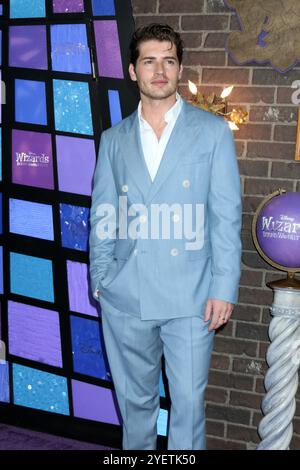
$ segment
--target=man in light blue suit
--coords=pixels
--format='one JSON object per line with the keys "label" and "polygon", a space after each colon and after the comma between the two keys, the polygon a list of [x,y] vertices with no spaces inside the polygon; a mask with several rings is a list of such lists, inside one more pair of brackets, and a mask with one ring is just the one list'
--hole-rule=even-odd
{"label": "man in light blue suit", "polygon": [[177,91],[182,72],[182,42],[179,34],[167,25],[153,24],[135,31],[131,44],[130,77],[138,84],[141,100],[137,111],[114,127],[102,133],[92,196],[90,246],[90,272],[93,295],[100,301],[105,344],[123,422],[123,449],[156,449],[157,421],[160,408],[159,383],[162,355],[164,355],[171,400],[168,449],[205,449],[205,423],[204,400],[215,330],[228,321],[236,302],[240,272],[241,244],[240,240],[241,210],[240,183],[233,138],[227,122],[220,118],[190,105],[181,98]]}

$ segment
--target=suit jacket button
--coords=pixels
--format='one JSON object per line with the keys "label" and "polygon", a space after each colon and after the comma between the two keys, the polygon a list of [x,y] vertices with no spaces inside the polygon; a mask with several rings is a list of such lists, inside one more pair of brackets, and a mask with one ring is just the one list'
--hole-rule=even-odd
{"label": "suit jacket button", "polygon": [[171,253],[172,256],[177,256],[178,254],[178,250],[175,248],[173,248],[170,253]]}
{"label": "suit jacket button", "polygon": [[184,180],[182,183],[183,187],[185,188],[189,188],[190,186],[190,182],[187,178],[187,180]]}
{"label": "suit jacket button", "polygon": [[100,289],[96,289],[95,293],[93,294],[99,299],[101,294],[99,290]]}
{"label": "suit jacket button", "polygon": [[122,191],[124,192],[128,192],[128,188],[129,189],[127,185],[123,185],[122,187]]}

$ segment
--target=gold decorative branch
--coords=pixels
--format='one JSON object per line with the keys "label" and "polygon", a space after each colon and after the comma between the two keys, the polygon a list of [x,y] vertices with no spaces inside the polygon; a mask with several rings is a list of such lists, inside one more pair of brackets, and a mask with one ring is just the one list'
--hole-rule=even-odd
{"label": "gold decorative branch", "polygon": [[243,123],[247,122],[248,113],[245,109],[240,107],[236,109],[235,108],[228,112],[228,104],[226,99],[230,94],[234,87],[232,86],[225,88],[222,92],[220,96],[214,93],[211,94],[207,97],[199,91],[197,87],[193,82],[189,81],[189,89],[193,96],[191,100],[188,100],[191,104],[220,116],[222,116],[228,121],[229,125],[232,130],[237,130],[239,129],[238,125],[245,124]]}

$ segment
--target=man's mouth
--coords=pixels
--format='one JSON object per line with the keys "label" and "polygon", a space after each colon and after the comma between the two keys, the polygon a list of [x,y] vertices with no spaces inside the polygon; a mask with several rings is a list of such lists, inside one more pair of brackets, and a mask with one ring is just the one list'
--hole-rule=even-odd
{"label": "man's mouth", "polygon": [[168,81],[162,80],[155,80],[157,81],[153,81],[152,84],[159,86],[162,86],[168,83]]}

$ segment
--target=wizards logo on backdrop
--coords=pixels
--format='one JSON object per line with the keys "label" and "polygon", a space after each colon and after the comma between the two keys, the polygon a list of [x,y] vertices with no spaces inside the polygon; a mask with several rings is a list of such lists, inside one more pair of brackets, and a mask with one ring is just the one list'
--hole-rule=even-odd
{"label": "wizards logo on backdrop", "polygon": [[224,0],[228,7],[236,10],[241,29],[230,34],[227,47],[229,53],[233,60],[239,64],[244,64],[252,62],[264,63],[268,63],[282,74],[293,67],[300,59],[300,38],[299,34],[300,18],[300,0]]}

